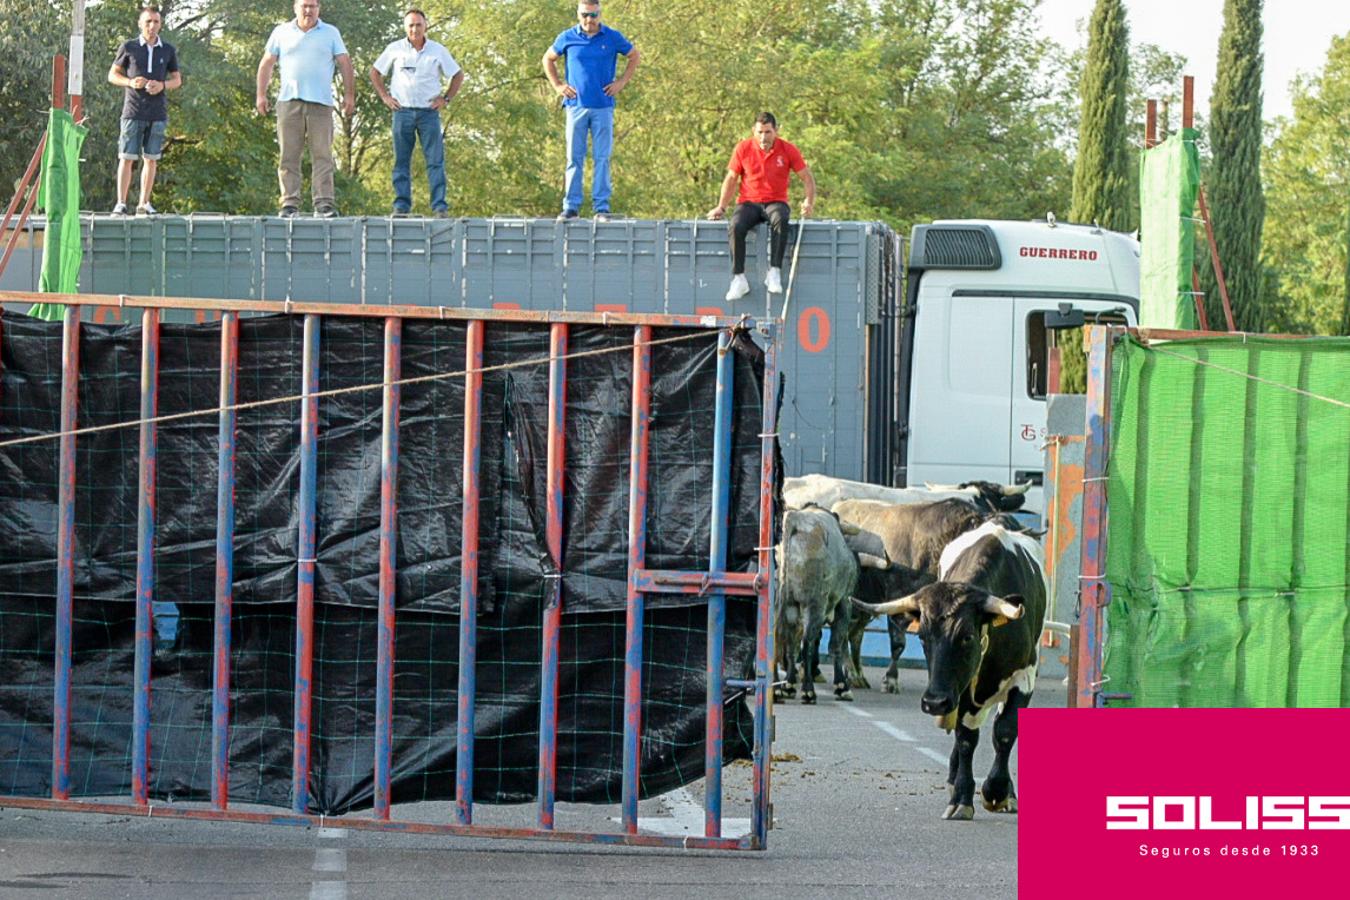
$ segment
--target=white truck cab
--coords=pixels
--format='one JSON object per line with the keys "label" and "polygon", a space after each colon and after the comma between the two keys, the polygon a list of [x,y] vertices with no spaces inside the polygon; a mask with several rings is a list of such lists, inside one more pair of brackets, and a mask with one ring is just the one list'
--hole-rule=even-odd
{"label": "white truck cab", "polygon": [[[971,220],[940,221],[914,227],[911,243],[907,291],[899,348],[896,484],[949,483],[977,480],[1041,485],[1051,345],[1069,339],[1065,329],[1096,321],[1137,325],[1139,285],[1139,243],[1132,237],[1091,226],[1060,224],[1048,216],[1046,221],[1022,222]],[[1028,492],[1026,509],[1041,512],[1041,489]]]}

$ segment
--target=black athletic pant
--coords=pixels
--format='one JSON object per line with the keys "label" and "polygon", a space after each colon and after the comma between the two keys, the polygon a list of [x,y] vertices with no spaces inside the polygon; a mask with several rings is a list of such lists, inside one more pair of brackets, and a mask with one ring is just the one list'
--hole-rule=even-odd
{"label": "black athletic pant", "polygon": [[733,266],[733,275],[743,274],[745,270],[745,243],[748,232],[766,220],[770,227],[770,266],[781,268],[787,243],[790,208],[784,201],[765,204],[757,203],[738,203],[729,225],[729,235]]}

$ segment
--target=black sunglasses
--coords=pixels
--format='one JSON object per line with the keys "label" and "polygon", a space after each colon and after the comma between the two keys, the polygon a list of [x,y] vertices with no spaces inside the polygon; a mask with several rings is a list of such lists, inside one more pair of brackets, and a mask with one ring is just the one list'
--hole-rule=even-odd
{"label": "black sunglasses", "polygon": [[583,18],[599,18],[601,13],[597,12],[579,12],[578,15]]}

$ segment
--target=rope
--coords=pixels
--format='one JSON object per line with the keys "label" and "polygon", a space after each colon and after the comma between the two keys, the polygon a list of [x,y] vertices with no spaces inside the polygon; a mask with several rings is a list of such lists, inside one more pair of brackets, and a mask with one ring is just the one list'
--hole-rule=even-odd
{"label": "rope", "polygon": [[[1215,363],[1194,358],[1155,346],[1149,346],[1148,349],[1154,352],[1173,357],[1201,366],[1211,367],[1223,372],[1327,403],[1345,409],[1350,409],[1350,402],[1317,394],[1313,392],[1291,386]],[[1243,340],[1245,344],[1247,334],[1243,333]]]}
{"label": "rope", "polygon": [[[388,382],[376,382],[359,385],[221,406],[97,426],[93,426],[12,439],[0,443],[0,449],[25,444],[42,442],[67,437],[137,427],[144,424],[157,424],[178,421],[229,411],[247,410],[367,391],[393,386],[411,385],[466,376],[473,373],[488,373],[551,363],[555,357],[547,356],[479,368],[406,378]],[[652,347],[708,337],[706,332],[692,332],[685,334],[643,342],[627,343],[616,347],[570,353],[559,358],[566,360],[577,359],[619,352],[630,352],[636,346]]]}

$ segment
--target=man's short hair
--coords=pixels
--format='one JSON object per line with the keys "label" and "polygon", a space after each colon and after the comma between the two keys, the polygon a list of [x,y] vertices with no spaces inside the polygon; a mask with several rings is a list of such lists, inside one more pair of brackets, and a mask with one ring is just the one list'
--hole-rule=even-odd
{"label": "man's short hair", "polygon": [[771,112],[763,111],[758,114],[755,120],[755,124],[766,124],[776,129],[777,129],[777,122],[775,117]]}
{"label": "man's short hair", "polygon": [[424,23],[428,21],[428,17],[423,10],[416,8],[408,8],[403,15],[403,19],[410,15],[418,15],[423,19]]}
{"label": "man's short hair", "polygon": [[162,12],[158,7],[150,5],[142,6],[138,13],[138,20],[147,13],[151,13],[162,16]]}

